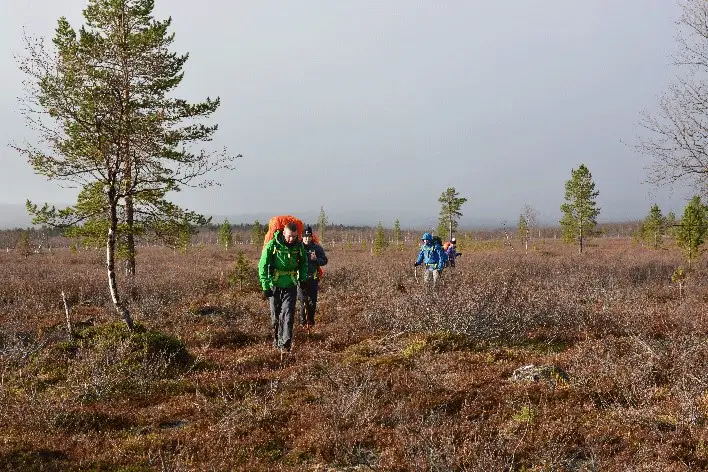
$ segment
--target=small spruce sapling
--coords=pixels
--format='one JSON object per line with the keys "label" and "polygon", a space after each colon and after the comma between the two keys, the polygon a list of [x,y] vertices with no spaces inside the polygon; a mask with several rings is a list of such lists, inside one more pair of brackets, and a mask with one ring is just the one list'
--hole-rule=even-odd
{"label": "small spruce sapling", "polygon": [[243,250],[239,250],[237,254],[234,270],[229,275],[229,282],[232,287],[238,284],[239,290],[243,290],[244,285],[248,285],[251,275],[251,268],[246,258]]}

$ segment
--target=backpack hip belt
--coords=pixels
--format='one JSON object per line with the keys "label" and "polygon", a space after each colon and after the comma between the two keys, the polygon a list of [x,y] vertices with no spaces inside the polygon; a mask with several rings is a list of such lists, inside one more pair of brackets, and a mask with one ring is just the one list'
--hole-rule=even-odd
{"label": "backpack hip belt", "polygon": [[281,275],[289,275],[291,278],[294,284],[297,284],[297,280],[296,275],[299,272],[295,270],[293,271],[280,271],[276,269],[275,268],[273,276],[275,284]]}

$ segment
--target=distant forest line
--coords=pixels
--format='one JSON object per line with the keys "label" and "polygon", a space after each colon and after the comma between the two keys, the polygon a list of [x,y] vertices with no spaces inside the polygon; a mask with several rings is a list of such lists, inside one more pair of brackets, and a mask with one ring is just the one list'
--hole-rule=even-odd
{"label": "distant forest line", "polygon": [[[82,246],[76,238],[70,238],[63,235],[63,230],[58,228],[39,228],[30,227],[0,230],[0,248],[13,249],[23,237],[27,238],[31,246],[38,248]],[[378,227],[374,226],[331,224],[326,226],[325,243],[360,243],[364,241],[374,241]],[[479,241],[499,239],[514,241],[521,239],[517,227],[509,225],[492,228],[459,228],[456,232],[457,238]],[[642,221],[626,221],[628,222],[599,223],[593,237],[608,238],[616,238],[635,237],[641,226]],[[190,240],[192,245],[217,244],[219,227],[222,223],[213,223],[195,228]],[[253,241],[254,224],[230,224],[234,244],[261,244],[261,241]],[[530,236],[530,240],[561,239],[561,225],[552,226],[542,225],[532,229]],[[432,230],[428,228],[422,227],[414,229],[401,229],[401,243],[416,242],[422,232]],[[159,245],[152,237],[137,238],[142,244]],[[393,241],[394,227],[383,227],[389,241]],[[317,226],[313,226],[317,235]]]}

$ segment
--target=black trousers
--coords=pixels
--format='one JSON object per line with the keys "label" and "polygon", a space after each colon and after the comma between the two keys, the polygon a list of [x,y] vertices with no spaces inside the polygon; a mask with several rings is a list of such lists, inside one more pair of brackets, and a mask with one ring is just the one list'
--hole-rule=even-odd
{"label": "black trousers", "polygon": [[315,325],[315,315],[318,293],[318,280],[310,277],[303,285],[303,287],[298,287],[298,292],[297,296],[298,300],[298,308],[300,324],[303,325]]}

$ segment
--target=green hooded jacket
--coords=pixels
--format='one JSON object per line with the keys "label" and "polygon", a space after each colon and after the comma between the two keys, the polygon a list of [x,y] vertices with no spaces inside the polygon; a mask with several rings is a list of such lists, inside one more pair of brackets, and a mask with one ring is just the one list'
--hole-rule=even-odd
{"label": "green hooded jacket", "polygon": [[286,288],[293,287],[299,282],[307,280],[308,268],[308,263],[305,250],[301,240],[289,247],[286,245],[282,235],[282,231],[276,231],[272,239],[264,246],[258,266],[261,285],[263,290],[271,289],[274,287]]}

